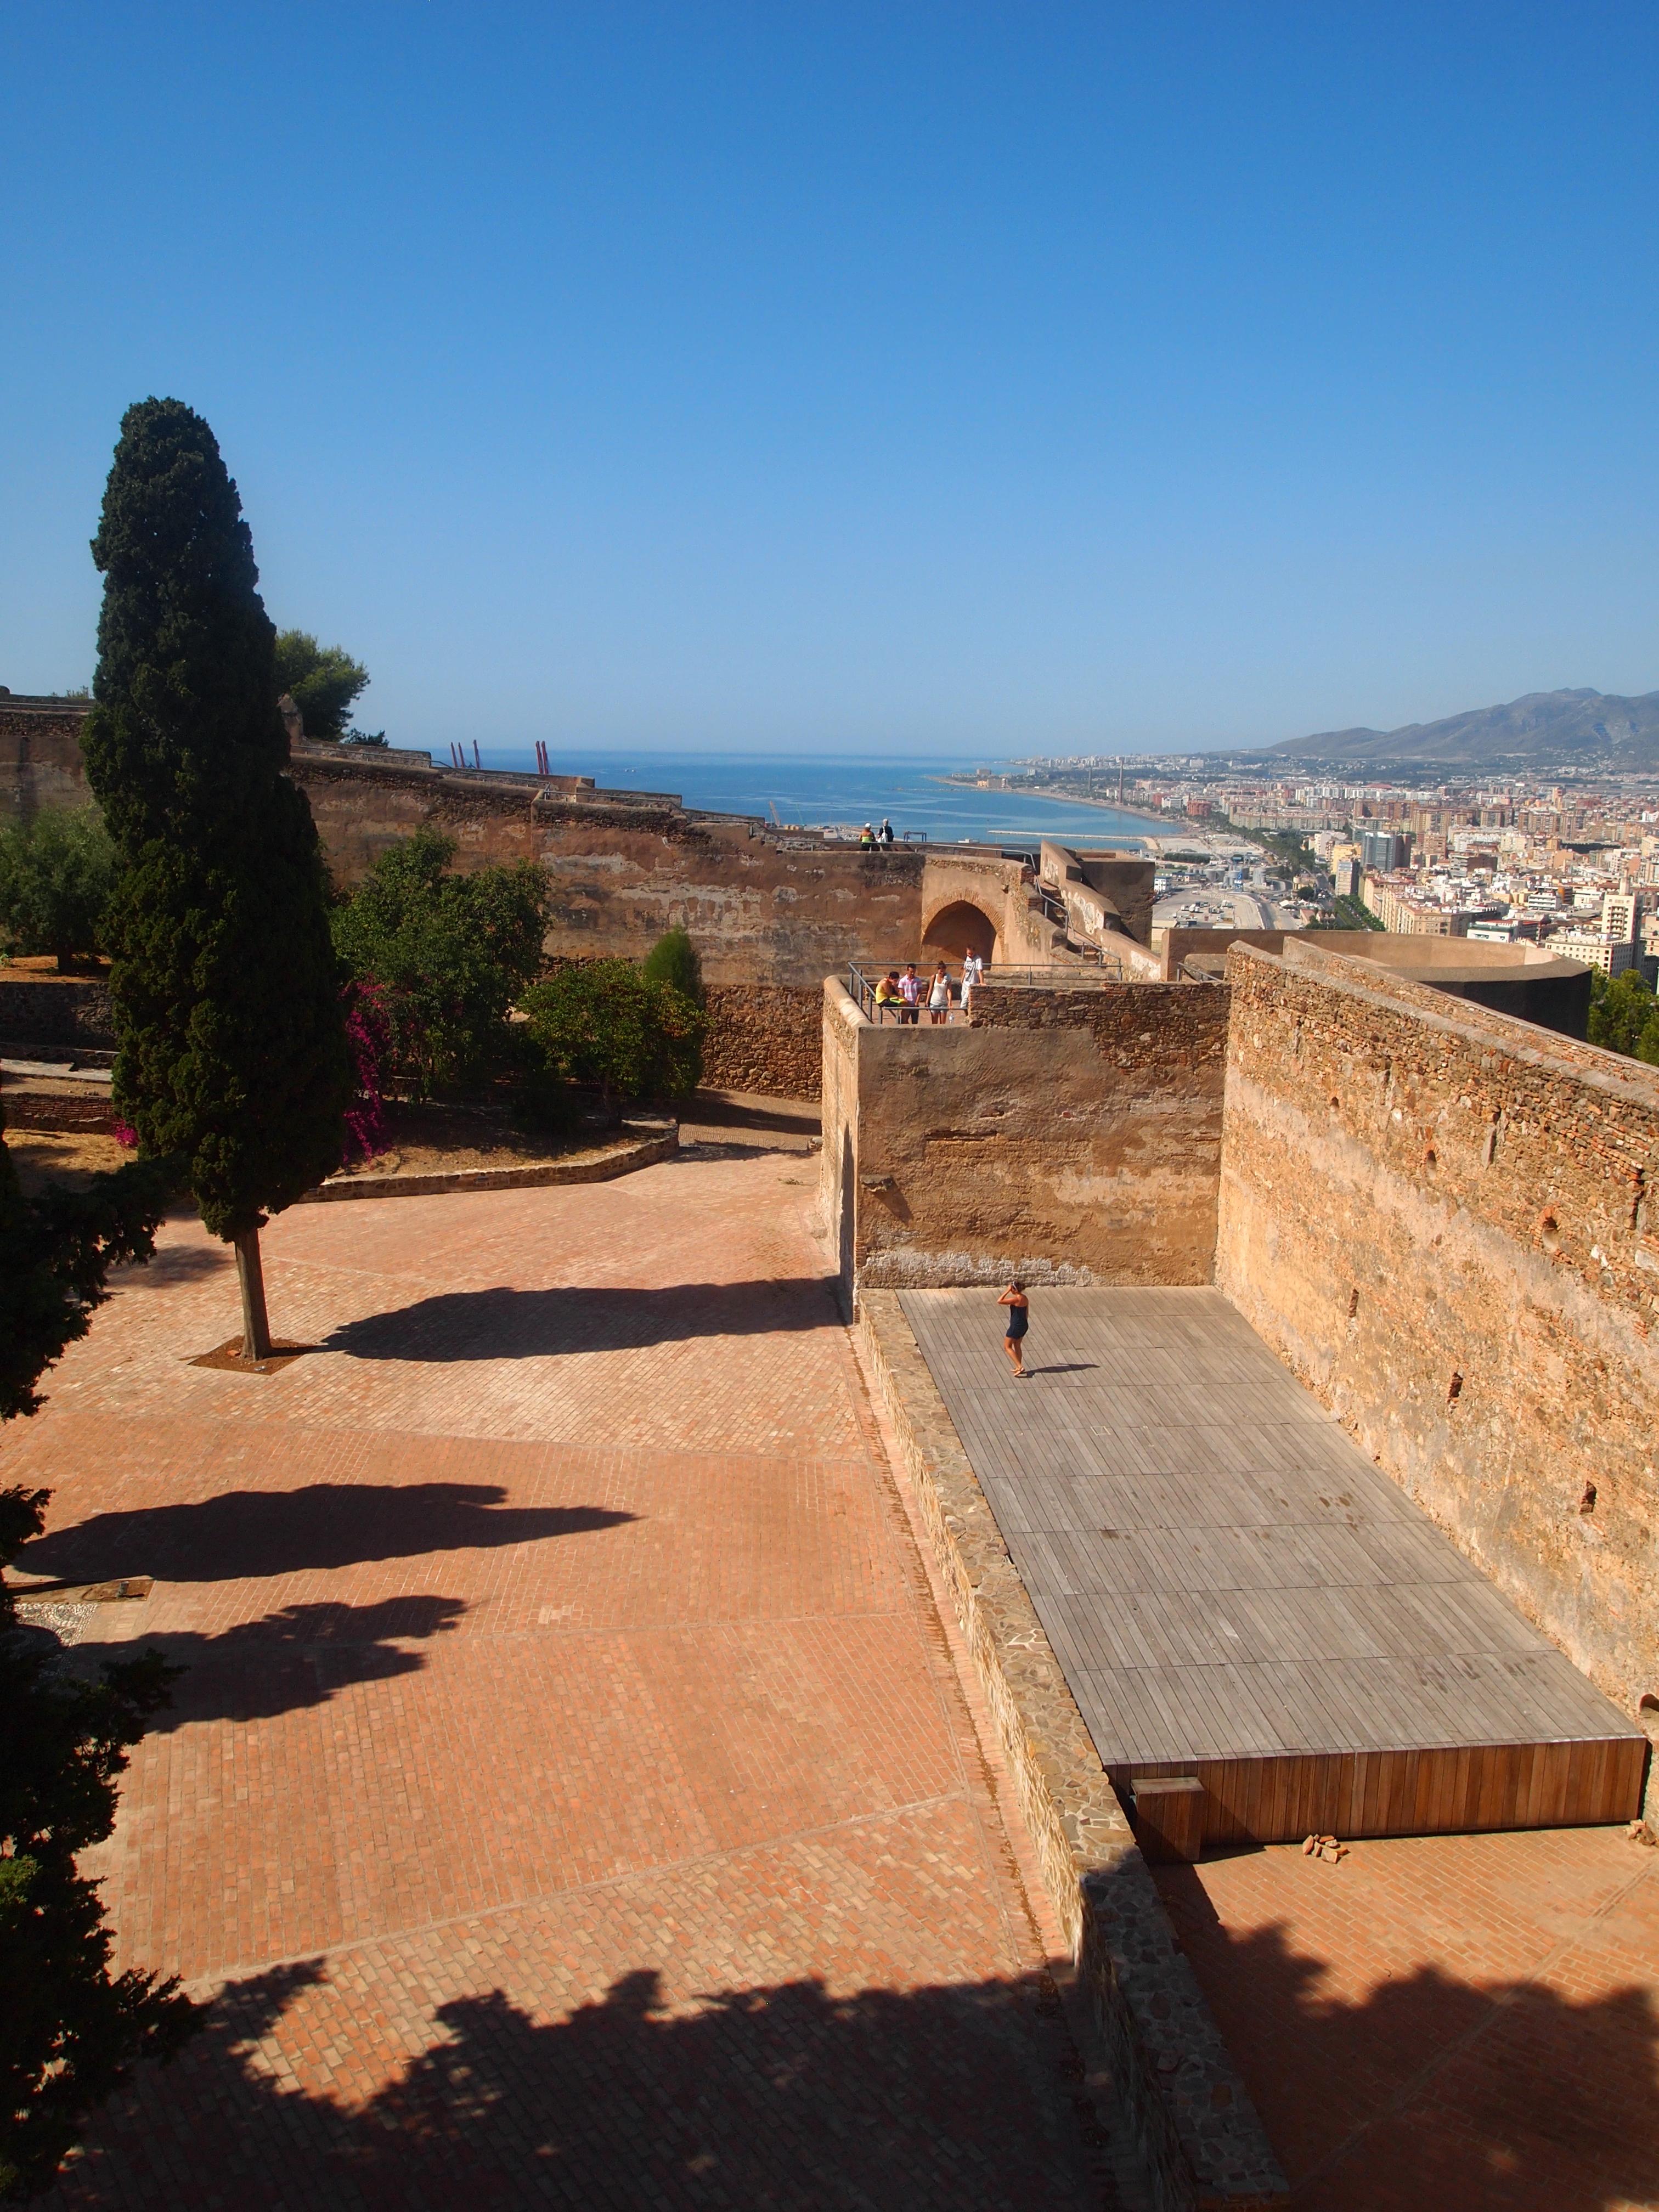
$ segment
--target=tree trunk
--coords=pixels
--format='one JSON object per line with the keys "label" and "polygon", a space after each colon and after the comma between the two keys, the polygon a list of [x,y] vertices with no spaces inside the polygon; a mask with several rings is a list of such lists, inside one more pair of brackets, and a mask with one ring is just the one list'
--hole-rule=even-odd
{"label": "tree trunk", "polygon": [[258,1227],[240,1233],[233,1239],[237,1259],[243,1320],[242,1358],[259,1362],[270,1357],[272,1347],[267,1314]]}

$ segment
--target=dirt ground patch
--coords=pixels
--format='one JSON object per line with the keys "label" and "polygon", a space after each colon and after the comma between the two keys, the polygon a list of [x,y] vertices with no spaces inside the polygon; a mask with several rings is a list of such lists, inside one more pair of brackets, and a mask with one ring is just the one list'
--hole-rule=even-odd
{"label": "dirt ground patch", "polygon": [[34,1195],[48,1180],[77,1189],[84,1188],[94,1174],[115,1169],[135,1157],[112,1136],[100,1133],[48,1131],[27,1127],[7,1127],[5,1140],[25,1195]]}

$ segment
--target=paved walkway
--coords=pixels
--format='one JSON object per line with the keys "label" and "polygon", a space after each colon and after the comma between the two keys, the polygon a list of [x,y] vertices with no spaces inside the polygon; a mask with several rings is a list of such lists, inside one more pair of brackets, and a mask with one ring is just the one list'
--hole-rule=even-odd
{"label": "paved walkway", "polygon": [[1160,1889],[1304,2212],[1638,2212],[1659,2202],[1659,1853],[1604,1827],[1362,1842],[1334,1866],[1284,1844],[1157,1871]]}
{"label": "paved walkway", "polygon": [[22,1565],[73,1579],[151,1573],[149,1600],[97,1613],[98,1636],[142,1635],[189,1664],[174,1709],[137,1751],[104,1871],[124,1963],[177,1973],[213,2004],[208,2029],[172,2070],[149,2073],[104,2116],[54,2201],[63,2205],[236,2207],[1097,2207],[1110,2190],[1069,2086],[1075,2061],[1042,1969],[1043,1947],[914,1544],[807,1224],[814,1162],[720,1145],[605,1187],[294,1209],[265,1237],[274,1327],[323,1348],[262,1379],[189,1364],[235,1329],[234,1278],[222,1249],[180,1224],[62,1364],[46,1413],[8,1437],[3,1479],[52,1486],[48,1532]]}

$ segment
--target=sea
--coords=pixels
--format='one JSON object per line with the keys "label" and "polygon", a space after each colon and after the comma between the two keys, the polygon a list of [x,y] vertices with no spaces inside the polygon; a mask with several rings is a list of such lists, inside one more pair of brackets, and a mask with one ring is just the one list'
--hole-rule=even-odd
{"label": "sea", "polygon": [[[1029,847],[1043,837],[1138,848],[1161,827],[1154,817],[1111,807],[953,786],[941,780],[952,774],[971,774],[981,763],[936,758],[819,757],[707,752],[616,752],[550,750],[550,765],[554,774],[592,775],[601,788],[673,793],[690,808],[760,816],[786,825],[859,830],[890,819],[896,836],[920,835],[933,844],[967,841]],[[530,746],[482,745],[479,763],[486,769],[534,772],[536,762]]]}

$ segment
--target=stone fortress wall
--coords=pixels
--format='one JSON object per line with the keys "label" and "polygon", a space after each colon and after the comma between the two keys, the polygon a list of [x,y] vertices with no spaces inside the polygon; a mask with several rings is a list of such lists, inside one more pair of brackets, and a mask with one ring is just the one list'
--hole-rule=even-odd
{"label": "stone fortress wall", "polygon": [[836,978],[824,984],[823,1193],[825,1219],[842,1224],[846,1282],[883,1288],[1006,1280],[1012,1273],[1056,1282],[1209,1283],[1213,1267],[1227,1024],[1227,992],[1175,983],[1045,989],[996,983],[994,976],[975,994],[973,1025],[939,1029],[870,1023]]}
{"label": "stone fortress wall", "polygon": [[[981,848],[860,849],[748,817],[687,810],[674,794],[597,790],[592,780],[437,768],[426,752],[357,749],[299,741],[291,772],[307,794],[335,881],[349,887],[386,851],[428,824],[455,839],[460,867],[530,859],[545,868],[554,893],[547,950],[563,957],[640,957],[671,927],[685,927],[697,942],[710,992],[711,1023],[705,1075],[712,1086],[811,1098],[820,1089],[821,986],[824,975],[945,952],[954,962],[970,944],[999,963],[1041,966],[1068,959],[1066,924],[1020,856]],[[0,814],[25,820],[45,807],[90,804],[78,743],[88,702],[0,696]],[[1102,854],[1087,860],[1146,937],[1150,927],[1151,862]]]}
{"label": "stone fortress wall", "polygon": [[851,1301],[867,1289],[999,1281],[1216,1284],[1364,1448],[1585,1673],[1632,1713],[1659,1692],[1659,1072],[1377,969],[1291,942],[1281,955],[1241,947],[1229,956],[1226,983],[984,988],[970,1030],[872,1027],[836,982],[826,984],[822,1202]]}
{"label": "stone fortress wall", "polygon": [[1357,1441],[1586,1674],[1630,1711],[1659,1690],[1659,1071],[1389,978],[1381,988],[1360,964],[1320,955],[1280,957],[1238,950],[1229,959],[1231,1011],[1218,1219],[1216,1283]]}

